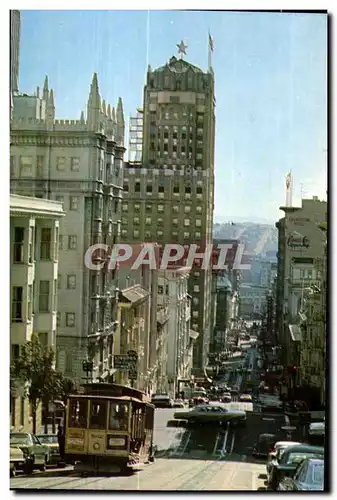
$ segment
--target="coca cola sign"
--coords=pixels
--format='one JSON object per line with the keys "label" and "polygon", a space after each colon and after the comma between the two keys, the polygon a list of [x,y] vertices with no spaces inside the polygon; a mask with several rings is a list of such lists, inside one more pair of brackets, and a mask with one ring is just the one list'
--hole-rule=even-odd
{"label": "coca cola sign", "polygon": [[309,240],[307,237],[295,232],[296,233],[294,233],[288,237],[287,243],[288,247],[293,248],[291,249],[300,248],[309,248],[310,244],[309,245]]}

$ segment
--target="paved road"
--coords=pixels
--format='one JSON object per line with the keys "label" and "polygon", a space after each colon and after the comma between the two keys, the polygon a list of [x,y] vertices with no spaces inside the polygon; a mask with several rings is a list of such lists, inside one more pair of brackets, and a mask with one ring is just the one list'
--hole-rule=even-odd
{"label": "paved road", "polygon": [[117,476],[80,478],[70,466],[65,470],[54,470],[43,473],[37,472],[30,476],[21,476],[11,479],[11,489],[31,489],[96,490],[189,491],[213,491],[217,490],[238,491],[265,489],[265,462],[256,460],[250,454],[259,433],[277,431],[280,437],[279,429],[284,423],[284,416],[271,417],[260,415],[248,415],[246,429],[224,429],[220,434],[216,428],[192,433],[189,429],[181,428],[167,427],[167,422],[172,419],[176,410],[164,409],[155,411],[155,429],[154,440],[159,450],[159,455],[154,464],[147,465],[129,477]]}

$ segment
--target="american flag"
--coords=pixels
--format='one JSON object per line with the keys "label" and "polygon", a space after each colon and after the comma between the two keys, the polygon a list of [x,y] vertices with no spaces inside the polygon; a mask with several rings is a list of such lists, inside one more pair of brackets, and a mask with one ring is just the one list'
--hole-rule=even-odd
{"label": "american flag", "polygon": [[209,32],[209,48],[213,53],[214,49],[214,42],[212,37]]}

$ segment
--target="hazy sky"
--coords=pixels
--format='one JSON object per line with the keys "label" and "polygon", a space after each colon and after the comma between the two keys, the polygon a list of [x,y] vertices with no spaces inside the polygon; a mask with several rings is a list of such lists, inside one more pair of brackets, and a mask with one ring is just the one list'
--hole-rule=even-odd
{"label": "hazy sky", "polygon": [[208,50],[208,29],[214,38],[213,66],[216,80],[216,180],[215,217],[243,217],[251,220],[256,217],[275,220],[284,214],[277,209],[285,200],[285,175],[291,168],[294,180],[294,204],[300,200],[301,184],[305,196],[317,195],[326,200],[327,116],[327,16],[320,14],[301,14],[224,12],[146,11],[22,11],[20,90],[31,94],[37,85],[42,86],[45,74],[49,76],[50,87],[54,89],[57,118],[79,119],[81,111],[85,110],[93,71],[97,72],[101,96],[115,106],[120,95],[123,100],[126,119],[142,104],[143,88],[148,63],[155,68],[163,65],[176,51],[176,45],[182,38],[188,45],[186,60],[206,70]]}

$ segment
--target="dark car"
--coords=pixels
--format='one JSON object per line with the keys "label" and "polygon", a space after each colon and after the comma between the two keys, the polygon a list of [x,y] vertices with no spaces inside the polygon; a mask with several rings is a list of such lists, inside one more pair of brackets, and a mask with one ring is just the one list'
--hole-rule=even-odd
{"label": "dark car", "polygon": [[264,434],[260,434],[256,443],[253,448],[253,453],[252,451],[253,456],[260,457],[268,457],[268,454],[273,447],[277,440],[277,436],[274,434],[266,433],[262,433]]}
{"label": "dark car", "polygon": [[297,445],[287,448],[277,461],[276,456],[270,464],[269,485],[272,490],[276,490],[281,480],[285,477],[293,477],[300,463],[307,458],[319,458],[324,459],[324,447],[311,446],[306,444]]}
{"label": "dark car", "polygon": [[280,483],[277,490],[284,491],[324,491],[324,459],[309,458],[304,460],[298,467],[293,478],[285,477]]}

